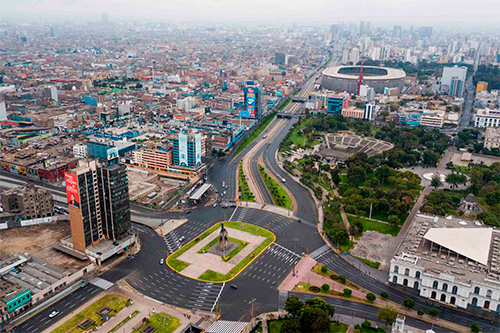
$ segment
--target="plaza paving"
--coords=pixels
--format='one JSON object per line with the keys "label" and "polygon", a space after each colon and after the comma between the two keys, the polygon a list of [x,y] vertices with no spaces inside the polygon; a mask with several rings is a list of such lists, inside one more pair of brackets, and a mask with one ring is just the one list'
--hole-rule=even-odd
{"label": "plaza paving", "polygon": [[266,240],[266,237],[254,235],[250,233],[228,227],[225,228],[228,232],[228,237],[234,238],[248,243],[241,251],[228,261],[226,262],[222,260],[221,256],[207,252],[208,253],[197,253],[214,239],[219,237],[220,229],[217,229],[177,258],[178,260],[191,264],[182,270],[182,274],[186,275],[190,277],[197,278],[208,270],[209,270],[226,275],[241,261],[246,257],[262,243]]}

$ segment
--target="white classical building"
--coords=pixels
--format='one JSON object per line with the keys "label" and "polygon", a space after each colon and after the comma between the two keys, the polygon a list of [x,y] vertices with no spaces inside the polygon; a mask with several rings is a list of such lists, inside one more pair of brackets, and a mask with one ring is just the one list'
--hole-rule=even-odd
{"label": "white classical building", "polygon": [[490,109],[487,108],[483,109],[478,109],[474,117],[474,123],[475,127],[481,128],[494,127],[500,127],[500,110],[498,109]]}
{"label": "white classical building", "polygon": [[495,230],[477,225],[471,221],[448,218],[447,219],[417,215],[410,230],[394,258],[390,262],[389,282],[405,286],[416,290],[420,296],[462,308],[475,307],[486,309],[500,313],[500,232]]}

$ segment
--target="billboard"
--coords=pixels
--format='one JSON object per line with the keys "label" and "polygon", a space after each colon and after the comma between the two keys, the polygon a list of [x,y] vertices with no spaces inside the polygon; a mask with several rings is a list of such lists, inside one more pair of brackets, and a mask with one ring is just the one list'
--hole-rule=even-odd
{"label": "billboard", "polygon": [[118,158],[119,154],[118,149],[117,147],[112,147],[107,150],[107,160],[111,160],[117,158]]}
{"label": "billboard", "polygon": [[247,113],[251,116],[255,116],[256,100],[256,89],[252,88],[246,88],[245,95],[245,99],[246,109]]}
{"label": "billboard", "polygon": [[67,202],[69,206],[73,206],[78,208],[80,207],[78,185],[77,176],[72,174],[66,173],[65,174],[65,182],[67,198]]}

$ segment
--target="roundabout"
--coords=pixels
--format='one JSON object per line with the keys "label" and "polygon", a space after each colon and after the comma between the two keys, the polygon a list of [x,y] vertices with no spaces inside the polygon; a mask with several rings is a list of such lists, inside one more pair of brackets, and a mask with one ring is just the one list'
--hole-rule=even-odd
{"label": "roundabout", "polygon": [[274,234],[261,227],[241,222],[226,221],[215,224],[197,237],[168,257],[167,263],[171,269],[185,276],[195,279],[208,282],[226,282],[231,280],[236,276],[274,242],[276,238]]}

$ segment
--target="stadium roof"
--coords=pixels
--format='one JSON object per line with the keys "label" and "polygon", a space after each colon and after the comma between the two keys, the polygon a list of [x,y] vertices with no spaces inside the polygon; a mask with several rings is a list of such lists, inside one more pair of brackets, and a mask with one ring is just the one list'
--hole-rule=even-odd
{"label": "stadium roof", "polygon": [[484,265],[488,264],[489,255],[493,229],[489,228],[432,228],[425,234],[424,238],[432,242],[448,249]]}
{"label": "stadium roof", "polygon": [[[364,70],[372,68],[377,68],[386,70],[388,74],[382,75],[363,75],[363,81],[378,80],[403,79],[406,75],[406,74],[403,70],[394,68],[383,67],[369,66],[364,66],[363,68]],[[360,66],[351,65],[351,66],[345,65],[347,66],[339,66],[329,67],[324,70],[322,74],[327,76],[346,79],[357,79],[359,76],[359,74],[349,74],[339,73],[339,70],[343,68],[360,67]]]}
{"label": "stadium roof", "polygon": [[190,199],[193,200],[199,200],[204,193],[209,189],[211,188],[212,184],[204,183],[206,184],[204,184],[190,196]]}

